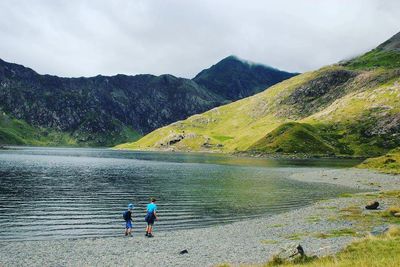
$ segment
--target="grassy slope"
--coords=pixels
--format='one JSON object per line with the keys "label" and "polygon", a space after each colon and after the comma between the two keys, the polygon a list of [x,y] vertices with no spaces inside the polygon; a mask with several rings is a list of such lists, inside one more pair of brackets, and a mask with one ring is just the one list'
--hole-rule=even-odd
{"label": "grassy slope", "polygon": [[368,237],[354,243],[349,246],[343,251],[334,256],[331,256],[309,261],[309,262],[294,264],[296,263],[280,264],[275,264],[272,262],[266,265],[266,267],[273,266],[281,266],[290,267],[294,266],[315,267],[329,267],[333,266],[340,267],[351,267],[355,266],[372,267],[384,266],[393,267],[398,266],[400,259],[400,229],[394,226],[389,232],[382,236],[376,237]]}
{"label": "grassy slope", "polygon": [[372,158],[366,160],[357,167],[361,168],[373,169],[375,170],[386,173],[396,174],[400,174],[400,149],[396,149],[383,156]]}
{"label": "grassy slope", "polygon": [[[23,145],[46,146],[75,146],[82,145],[81,140],[84,137],[77,135],[36,127],[34,127],[23,121],[11,118],[4,113],[0,113],[0,145]],[[125,136],[131,140],[136,140],[140,138],[140,135],[136,132],[128,128],[124,128],[123,131]],[[123,139],[119,139],[121,135],[116,136],[118,137],[108,136],[104,136],[104,140],[109,140],[110,145],[117,143]],[[96,145],[96,143],[85,142],[86,145]],[[97,136],[97,139],[102,137]]]}
{"label": "grassy slope", "polygon": [[361,56],[347,62],[344,64],[350,68],[357,69],[361,69],[381,67],[390,68],[398,68],[400,65],[400,53],[393,51],[386,51],[377,48]]}
{"label": "grassy slope", "polygon": [[21,120],[13,119],[4,114],[0,114],[0,144],[17,145],[35,145],[39,146],[44,145],[68,145],[72,146],[77,145],[76,140],[75,140],[67,134],[53,131],[49,131],[31,126],[25,122]]}
{"label": "grassy slope", "polygon": [[320,131],[315,127],[309,124],[293,122],[285,123],[279,126],[251,146],[250,146],[248,150],[254,153],[260,152],[261,153],[296,153],[300,150],[302,153],[325,154],[334,154],[338,150],[333,146],[334,140],[328,140],[328,138],[324,139]]}
{"label": "grassy slope", "polygon": [[[178,134],[186,135],[184,139],[167,148],[181,150],[189,150],[196,151],[203,150],[227,152],[244,151],[249,149],[263,151],[255,147],[257,142],[279,126],[285,123],[294,121],[311,125],[324,136],[314,136],[317,141],[328,139],[337,139],[336,146],[339,150],[336,154],[363,156],[379,155],[396,146],[399,140],[397,139],[387,141],[385,136],[363,136],[361,133],[380,120],[381,116],[394,115],[400,113],[400,78],[396,70],[381,68],[369,70],[353,70],[348,67],[334,65],[312,72],[305,73],[280,83],[259,94],[209,111],[159,129],[145,136],[137,142],[124,144],[116,147],[122,149],[139,149],[143,150],[165,148],[165,144],[172,138]],[[307,86],[324,77],[334,76],[337,71],[352,71],[356,77],[351,79],[341,87],[335,87],[330,94],[340,93],[334,101],[326,96],[310,100],[305,97],[306,104],[302,110],[298,110],[299,103],[291,104],[289,100],[302,87]],[[317,154],[322,151],[312,151],[306,150],[301,152]],[[293,149],[273,147],[291,153]],[[267,149],[266,153],[272,152]]]}

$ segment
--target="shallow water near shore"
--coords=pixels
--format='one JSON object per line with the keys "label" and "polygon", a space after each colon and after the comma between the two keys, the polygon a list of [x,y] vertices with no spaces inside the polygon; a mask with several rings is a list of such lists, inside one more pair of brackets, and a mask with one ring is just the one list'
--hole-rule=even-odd
{"label": "shallow water near shore", "polygon": [[134,231],[143,232],[144,207],[151,195],[158,198],[160,221],[156,223],[156,231],[202,227],[284,212],[313,203],[317,200],[334,197],[344,192],[353,192],[357,190],[339,186],[314,183],[306,183],[288,179],[291,174],[313,170],[349,167],[356,165],[360,160],[338,159],[254,159],[212,154],[168,153],[116,151],[104,149],[45,148],[13,147],[7,150],[0,151],[0,240],[38,240],[72,238],[119,236],[123,230],[122,213],[130,202],[134,203]]}

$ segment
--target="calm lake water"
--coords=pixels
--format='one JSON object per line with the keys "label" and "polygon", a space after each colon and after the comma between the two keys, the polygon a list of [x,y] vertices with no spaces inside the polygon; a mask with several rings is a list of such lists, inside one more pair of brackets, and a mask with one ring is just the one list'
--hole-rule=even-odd
{"label": "calm lake water", "polygon": [[154,195],[158,200],[160,221],[155,224],[156,231],[200,227],[231,222],[247,218],[279,213],[310,204],[321,199],[333,197],[344,192],[354,192],[353,189],[331,185],[297,182],[286,178],[292,173],[308,171],[312,169],[323,168],[327,169],[347,167],[357,164],[358,160],[329,160],[325,159],[287,160],[254,159],[220,155],[113,151],[105,149],[37,148],[23,147],[0,151],[0,240],[34,240],[68,238],[121,236],[124,226],[122,215],[128,203],[134,203],[134,232],[144,233],[144,208],[150,197]]}

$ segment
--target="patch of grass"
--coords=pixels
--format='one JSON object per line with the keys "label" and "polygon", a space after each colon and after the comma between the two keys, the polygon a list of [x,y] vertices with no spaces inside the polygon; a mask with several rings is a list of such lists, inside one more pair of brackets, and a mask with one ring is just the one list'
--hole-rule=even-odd
{"label": "patch of grass", "polygon": [[295,233],[285,236],[286,239],[291,240],[301,240],[302,238],[303,237],[307,235],[306,233]]}
{"label": "patch of grass", "polygon": [[233,139],[235,138],[231,136],[215,135],[211,137],[221,142],[222,142]]}
{"label": "patch of grass", "polygon": [[368,197],[378,197],[381,195],[378,193],[366,193],[365,196]]}
{"label": "patch of grass", "polygon": [[307,218],[306,217],[306,221],[310,223],[318,222],[322,220],[321,219],[319,216],[311,216]]}
{"label": "patch of grass", "polygon": [[340,219],[336,216],[331,216],[327,218],[327,221],[331,222],[335,222],[339,220]]}
{"label": "patch of grass", "polygon": [[343,193],[338,196],[344,198],[349,198],[355,196],[353,194],[347,193]]}
{"label": "patch of grass", "polygon": [[354,236],[352,237],[359,236],[359,235],[355,230],[350,228],[345,228],[347,229],[332,230],[331,232],[327,233],[318,233],[314,235],[314,237],[323,239],[339,237],[344,236]]}
{"label": "patch of grass", "polygon": [[362,213],[362,209],[360,207],[356,206],[351,206],[344,208],[340,209],[341,214],[342,213],[345,213],[347,216],[352,217],[352,216],[357,217],[361,215]]}
{"label": "patch of grass", "polygon": [[[385,218],[389,218],[393,217],[396,213],[400,213],[400,206],[392,206],[390,207],[383,212],[382,211],[381,216]],[[400,217],[399,219],[398,218],[400,224]]]}
{"label": "patch of grass", "polygon": [[270,225],[269,227],[274,228],[282,227],[285,225],[283,224],[272,224],[274,225]]}
{"label": "patch of grass", "polygon": [[317,207],[317,209],[324,209],[331,210],[335,210],[338,208],[335,206],[319,206],[321,207]]}
{"label": "patch of grass", "polygon": [[400,190],[394,190],[390,191],[385,191],[379,192],[379,197],[382,198],[389,197],[400,198]]}

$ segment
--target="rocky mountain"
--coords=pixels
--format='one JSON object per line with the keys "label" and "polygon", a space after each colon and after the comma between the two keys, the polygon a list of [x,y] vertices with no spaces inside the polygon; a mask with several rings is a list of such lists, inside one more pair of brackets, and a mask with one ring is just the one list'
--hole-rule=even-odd
{"label": "rocky mountain", "polygon": [[[191,115],[203,112],[219,105],[230,102],[266,88],[272,84],[281,81],[276,77],[279,71],[268,67],[263,73],[257,69],[247,71],[247,75],[254,71],[253,77],[263,74],[256,82],[246,79],[235,79],[248,90],[235,92],[236,88],[230,89],[231,84],[219,83],[219,87],[208,88],[203,84],[193,80],[175,77],[171,75],[143,75],[129,76],[125,75],[72,78],[65,78],[48,75],[41,75],[26,67],[0,60],[0,109],[2,113],[0,120],[0,141],[7,144],[76,145],[109,146],[124,142],[137,140],[141,135],[173,122],[184,119]],[[219,72],[212,75],[213,79],[220,81],[224,79],[232,80],[238,73],[231,68],[224,67],[224,60],[217,64]],[[282,71],[281,80],[292,75]],[[273,74],[273,82],[266,73],[270,70]],[[30,127],[30,133],[29,138],[25,133],[26,127]],[[241,69],[240,65],[247,65],[237,61],[236,68]],[[25,125],[21,129],[15,125]],[[201,82],[207,83],[204,77]],[[217,76],[224,75],[223,79]]]}
{"label": "rocky mountain", "polygon": [[380,155],[400,146],[400,68],[399,33],[373,50],[351,60],[299,75],[275,85],[259,94],[216,108],[202,114],[192,116],[185,120],[177,122],[152,132],[136,142],[121,145],[116,148],[122,149],[204,151],[248,153],[253,154],[290,154],[368,156]]}
{"label": "rocky mountain", "polygon": [[227,99],[236,100],[249,96],[262,91],[267,87],[294,76],[294,74],[282,71],[266,66],[242,60],[235,56],[229,56],[211,67],[200,72],[193,80],[197,83],[204,86],[213,92]]}
{"label": "rocky mountain", "polygon": [[377,50],[390,51],[395,51],[399,52],[400,50],[400,32],[396,34],[391,38],[377,47]]}

